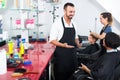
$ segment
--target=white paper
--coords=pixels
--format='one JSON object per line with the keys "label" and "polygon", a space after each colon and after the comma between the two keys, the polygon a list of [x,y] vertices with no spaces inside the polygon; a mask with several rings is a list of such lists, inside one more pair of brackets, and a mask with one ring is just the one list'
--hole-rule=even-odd
{"label": "white paper", "polygon": [[5,74],[7,71],[7,66],[6,53],[5,49],[1,50],[0,51],[0,75]]}

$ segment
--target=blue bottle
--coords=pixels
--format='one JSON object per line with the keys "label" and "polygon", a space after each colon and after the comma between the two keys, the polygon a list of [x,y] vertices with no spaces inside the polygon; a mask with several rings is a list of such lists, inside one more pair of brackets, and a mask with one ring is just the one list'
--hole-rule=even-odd
{"label": "blue bottle", "polygon": [[20,48],[20,40],[21,39],[17,38],[17,48]]}

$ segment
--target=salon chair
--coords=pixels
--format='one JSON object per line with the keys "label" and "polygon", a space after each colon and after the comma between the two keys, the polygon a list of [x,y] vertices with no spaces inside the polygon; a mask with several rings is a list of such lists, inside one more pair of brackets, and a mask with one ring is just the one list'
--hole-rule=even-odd
{"label": "salon chair", "polygon": [[79,43],[82,43],[82,47],[84,47],[84,48],[89,45],[88,36],[78,35]]}
{"label": "salon chair", "polygon": [[[78,65],[79,67],[81,63],[85,64],[90,63],[90,64],[94,62],[99,56],[101,51],[101,47],[99,43],[98,46],[98,47],[96,51],[91,54],[87,54],[81,53],[81,49],[82,50],[89,45],[88,39],[87,36],[79,36],[81,35],[78,36],[80,43],[82,43],[83,47],[81,48],[76,48],[75,51],[76,56],[78,61]],[[91,76],[83,71],[82,71],[78,68],[73,74],[70,78],[69,80],[94,80]]]}
{"label": "salon chair", "polygon": [[82,48],[83,49],[79,48],[76,48],[76,56],[77,54],[78,58],[82,58],[91,60],[95,60],[99,57],[101,50],[102,49],[100,44],[96,43],[98,44],[98,50],[97,51],[92,53],[93,54],[84,54],[80,53],[80,50],[84,49]]}
{"label": "salon chair", "polygon": [[80,49],[81,50],[84,48],[76,48],[76,49],[75,53],[78,61],[78,65],[80,65],[82,63],[86,64],[89,63],[91,64],[92,63],[100,56],[100,53],[102,49],[100,44],[98,44],[98,50],[94,52],[91,54],[87,54],[81,53]]}
{"label": "salon chair", "polygon": [[85,36],[78,35],[78,37],[81,44],[82,42],[82,47],[80,48],[76,48],[75,53],[77,57],[78,61],[78,66],[80,63],[84,63],[85,64],[94,62],[100,55],[100,53],[102,49],[100,44],[98,43],[97,42],[98,46],[96,47],[98,47],[96,51],[91,54],[87,54],[81,53],[81,49],[82,50],[88,46],[89,44],[90,46],[88,39],[88,38],[89,37]]}

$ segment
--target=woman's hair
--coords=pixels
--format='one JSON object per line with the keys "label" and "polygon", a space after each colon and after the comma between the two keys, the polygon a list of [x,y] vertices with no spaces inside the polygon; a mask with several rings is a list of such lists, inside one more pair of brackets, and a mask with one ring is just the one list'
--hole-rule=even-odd
{"label": "woman's hair", "polygon": [[105,37],[105,42],[106,46],[111,48],[115,49],[120,46],[120,36],[113,32],[108,32]]}
{"label": "woman's hair", "polygon": [[111,13],[109,12],[105,12],[101,13],[101,14],[103,18],[107,18],[108,20],[108,24],[111,25],[112,25],[113,21],[113,18]]}
{"label": "woman's hair", "polygon": [[70,2],[66,3],[64,6],[64,9],[68,8],[67,7],[67,6],[71,6],[74,7],[74,4],[72,3],[68,3]]}

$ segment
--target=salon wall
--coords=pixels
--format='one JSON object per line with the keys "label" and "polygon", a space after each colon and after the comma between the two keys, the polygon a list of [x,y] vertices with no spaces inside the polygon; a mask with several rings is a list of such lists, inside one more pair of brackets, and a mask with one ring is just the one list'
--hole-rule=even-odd
{"label": "salon wall", "polygon": [[[44,35],[47,37],[49,34],[52,23],[53,23],[53,16],[52,13],[49,12],[54,10],[53,9],[54,5],[56,7],[60,7],[56,9],[55,14],[59,16],[59,17],[56,17],[56,19],[54,19],[55,20],[63,15],[63,5],[67,2],[71,2],[75,4],[76,11],[75,15],[73,19],[76,23],[78,26],[78,30],[80,35],[89,35],[89,30],[94,31],[98,33],[99,33],[101,28],[102,28],[102,24],[100,23],[99,18],[100,13],[106,11],[105,9],[94,0],[63,0],[58,4],[44,3],[44,12],[39,14],[39,23],[44,25],[40,26],[38,31],[40,32],[44,32]],[[13,8],[13,2],[12,4],[11,0],[6,0],[8,1],[7,4],[7,8],[3,10],[0,9],[0,14],[4,15],[3,16],[3,21],[4,23],[2,27],[3,29],[10,32],[11,27],[15,27],[13,23],[14,23],[15,19],[20,16],[19,12],[11,10],[9,9],[12,8]],[[120,24],[115,21],[113,27],[113,31],[120,34],[118,29],[115,27],[120,25]],[[14,35],[20,34],[20,31],[16,30],[15,32],[15,30],[10,33],[11,36],[16,36]],[[30,33],[28,34],[33,35],[33,32],[37,30],[32,30],[34,31],[29,31]],[[30,13],[31,17],[33,17],[33,14],[35,13]],[[10,18],[12,17],[13,21],[11,22]]]}

